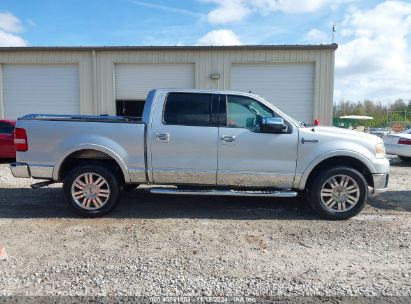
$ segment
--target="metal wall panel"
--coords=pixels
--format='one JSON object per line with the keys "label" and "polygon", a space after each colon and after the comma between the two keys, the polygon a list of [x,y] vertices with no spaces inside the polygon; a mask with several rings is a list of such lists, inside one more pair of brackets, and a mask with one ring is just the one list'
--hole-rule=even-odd
{"label": "metal wall panel", "polygon": [[[100,80],[98,86],[99,90],[98,107],[101,114],[115,114],[115,108],[115,79],[113,71],[116,64],[184,64],[193,63],[195,67],[195,88],[208,89],[230,89],[231,81],[231,69],[233,64],[253,64],[260,63],[264,64],[277,63],[311,63],[314,67],[314,109],[313,118],[318,118],[323,125],[332,124],[333,84],[334,50],[330,49],[274,50],[250,50],[246,49],[232,50],[183,50],[153,51],[97,51],[97,73]],[[220,73],[220,79],[210,79],[212,73]]]}
{"label": "metal wall panel", "polygon": [[[310,63],[315,65],[314,94],[314,112],[313,117],[318,118],[322,124],[332,124],[332,115],[334,76],[334,58],[335,50],[318,48],[284,49],[273,48],[255,49],[243,47],[236,49],[232,48],[224,49],[219,48],[213,49],[206,49],[180,48],[164,50],[125,50],[105,50],[101,48],[94,51],[88,49],[84,50],[62,51],[54,50],[6,51],[0,52],[0,64],[33,63],[47,64],[52,63],[79,63],[80,83],[80,113],[85,114],[115,114],[115,64],[194,64],[195,68],[195,88],[214,89],[230,89],[231,79],[231,68],[233,64],[280,63]],[[209,74],[220,73],[220,79],[211,79]],[[0,97],[0,116],[2,106]]]}

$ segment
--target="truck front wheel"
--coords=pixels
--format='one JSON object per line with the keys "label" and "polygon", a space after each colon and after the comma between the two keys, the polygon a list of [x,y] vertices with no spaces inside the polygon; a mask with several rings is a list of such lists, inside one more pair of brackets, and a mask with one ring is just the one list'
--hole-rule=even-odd
{"label": "truck front wheel", "polygon": [[336,167],[320,173],[315,177],[308,190],[308,197],[312,208],[320,215],[325,218],[338,220],[343,219],[347,219],[356,215],[364,208],[368,197],[368,185],[363,175],[355,169],[343,167]]}
{"label": "truck front wheel", "polygon": [[115,174],[103,166],[94,165],[96,166],[79,166],[70,171],[64,180],[63,185],[64,194],[67,202],[74,211],[81,216],[92,217],[97,217],[105,215],[115,207],[119,199],[120,186]]}

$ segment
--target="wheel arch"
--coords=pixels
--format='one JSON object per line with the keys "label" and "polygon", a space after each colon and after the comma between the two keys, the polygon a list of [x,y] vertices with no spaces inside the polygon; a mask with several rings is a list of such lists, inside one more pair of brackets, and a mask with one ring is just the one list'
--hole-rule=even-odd
{"label": "wheel arch", "polygon": [[358,153],[353,155],[329,155],[311,163],[308,169],[304,173],[300,181],[299,188],[300,190],[304,190],[308,186],[309,186],[315,176],[320,172],[329,168],[339,166],[352,168],[360,172],[365,178],[369,186],[373,187],[373,182],[372,173],[375,173],[375,168],[368,159]]}
{"label": "wheel arch", "polygon": [[65,153],[59,160],[56,164],[53,173],[53,179],[56,180],[61,181],[68,172],[72,168],[82,163],[85,164],[89,162],[97,162],[105,165],[115,169],[122,173],[121,176],[126,183],[130,182],[130,177],[126,166],[123,161],[118,154],[111,150],[103,146],[95,145],[81,145],[70,150]]}

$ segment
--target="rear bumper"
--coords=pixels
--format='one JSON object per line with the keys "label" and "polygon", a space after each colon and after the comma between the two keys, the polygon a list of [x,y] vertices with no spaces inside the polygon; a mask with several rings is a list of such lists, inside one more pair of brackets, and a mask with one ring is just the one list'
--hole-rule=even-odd
{"label": "rear bumper", "polygon": [[373,182],[374,185],[372,193],[374,195],[376,195],[380,193],[386,192],[388,187],[389,174],[385,173],[381,174],[372,174]]}
{"label": "rear bumper", "polygon": [[24,163],[14,163],[10,164],[10,169],[13,175],[14,176],[20,178],[28,178],[33,177],[31,178],[48,179],[52,179],[53,174],[53,166],[47,165],[31,165]]}
{"label": "rear bumper", "polygon": [[14,177],[23,178],[29,178],[31,177],[29,167],[27,164],[21,163],[12,163],[11,162],[10,167],[11,172]]}

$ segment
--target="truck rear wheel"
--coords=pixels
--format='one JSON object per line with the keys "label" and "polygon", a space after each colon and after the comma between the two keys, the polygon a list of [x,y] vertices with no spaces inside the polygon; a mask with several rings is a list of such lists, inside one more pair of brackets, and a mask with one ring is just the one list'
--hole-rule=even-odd
{"label": "truck rear wheel", "polygon": [[106,168],[102,166],[95,165],[95,166],[86,165],[75,168],[68,173],[63,183],[63,188],[66,200],[72,209],[79,215],[89,217],[97,217],[105,215],[115,207],[119,199],[120,186],[115,174]]}
{"label": "truck rear wheel", "polygon": [[355,169],[344,167],[334,167],[317,175],[309,188],[308,195],[311,207],[320,215],[324,218],[338,220],[347,219],[356,215],[363,209],[368,198],[368,185],[363,175]]}

